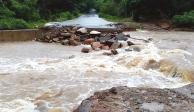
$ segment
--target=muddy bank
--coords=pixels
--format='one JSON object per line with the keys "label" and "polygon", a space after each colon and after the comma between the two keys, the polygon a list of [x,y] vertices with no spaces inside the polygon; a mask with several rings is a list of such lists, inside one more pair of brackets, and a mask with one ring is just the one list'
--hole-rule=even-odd
{"label": "muddy bank", "polygon": [[94,95],[87,99],[82,102],[81,105],[73,112],[143,112],[156,112],[160,111],[171,112],[177,112],[175,111],[182,112],[189,112],[194,111],[194,94],[193,92],[194,84],[190,84],[181,88],[175,89],[164,89],[144,88],[139,88],[119,87],[114,87],[108,90],[106,90],[99,92],[94,93]]}

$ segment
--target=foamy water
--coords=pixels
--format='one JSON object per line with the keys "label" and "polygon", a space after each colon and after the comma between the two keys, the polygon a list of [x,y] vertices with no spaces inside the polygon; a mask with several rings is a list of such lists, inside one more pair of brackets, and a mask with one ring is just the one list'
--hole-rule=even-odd
{"label": "foamy water", "polygon": [[[153,69],[145,67],[148,65],[149,60],[154,60],[158,62],[163,59],[167,59],[181,63],[181,67],[186,68],[190,66],[192,70],[193,64],[192,59],[187,57],[192,57],[192,53],[190,49],[183,49],[179,48],[176,42],[172,41],[172,46],[177,45],[174,49],[170,46],[165,46],[165,49],[158,45],[164,40],[158,37],[166,37],[166,33],[146,32],[131,32],[132,37],[136,37],[147,36],[148,38],[153,37],[155,42],[141,44],[143,45],[138,45],[141,49],[140,53],[135,51],[130,52],[126,52],[124,48],[118,50],[119,55],[113,56],[106,56],[102,55],[103,51],[94,52],[87,54],[80,53],[80,51],[83,46],[73,47],[69,47],[56,44],[49,44],[34,42],[3,43],[1,43],[0,48],[0,112],[49,112],[62,111],[66,112],[71,111],[76,108],[81,101],[91,95],[96,91],[102,90],[116,86],[143,87],[168,88],[173,88],[180,87],[189,83],[190,82],[179,77],[173,77],[170,75],[166,75],[157,68]],[[188,33],[188,37],[184,39],[190,39],[189,36],[194,34],[192,33]],[[176,35],[178,32],[172,32],[172,35]],[[181,32],[177,35],[184,35],[186,34]]]}
{"label": "foamy water", "polygon": [[88,14],[87,15],[83,15],[77,18],[70,20],[69,20],[62,22],[51,22],[46,24],[45,26],[55,25],[53,24],[60,26],[78,26],[90,28],[114,28],[114,26],[109,26],[114,23],[112,22],[106,21],[106,20],[101,18],[96,14],[91,14],[93,15]]}

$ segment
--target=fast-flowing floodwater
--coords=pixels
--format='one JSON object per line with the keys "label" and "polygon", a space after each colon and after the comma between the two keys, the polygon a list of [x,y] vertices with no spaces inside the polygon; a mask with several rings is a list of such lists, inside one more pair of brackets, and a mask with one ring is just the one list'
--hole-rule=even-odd
{"label": "fast-flowing floodwater", "polygon": [[62,110],[65,112],[71,111],[84,99],[91,95],[96,91],[109,88],[115,86],[144,87],[169,88],[173,88],[180,87],[191,82],[184,80],[180,77],[172,77],[172,75],[166,75],[158,69],[145,69],[149,60],[154,60],[158,61],[164,59],[168,59],[177,62],[180,68],[192,70],[193,64],[193,58],[192,54],[194,49],[193,44],[194,44],[193,37],[194,33],[186,32],[152,32],[138,31],[136,32],[130,32],[131,36],[138,38],[142,36],[155,39],[153,42],[141,45],[141,51],[139,52],[134,51],[126,53],[125,48],[119,49],[119,55],[113,56],[106,56],[102,55],[103,51],[94,52],[87,54],[80,53],[80,49],[84,46],[73,47],[69,47],[56,44],[50,44],[35,42],[27,42],[5,43],[0,43],[0,112],[61,112]]}
{"label": "fast-flowing floodwater", "polygon": [[90,28],[114,28],[113,24],[112,26],[113,22],[106,21],[106,20],[99,17],[99,15],[95,14],[86,14],[74,19],[62,22],[51,22],[46,24],[46,26],[54,25],[57,26],[61,27],[62,26],[73,26],[71,25],[76,26],[74,25],[78,26]]}

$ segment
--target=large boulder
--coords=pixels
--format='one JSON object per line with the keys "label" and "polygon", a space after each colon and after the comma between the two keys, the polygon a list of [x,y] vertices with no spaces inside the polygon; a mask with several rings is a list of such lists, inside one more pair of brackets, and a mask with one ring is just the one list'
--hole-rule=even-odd
{"label": "large boulder", "polygon": [[[193,112],[194,110],[194,98],[192,94],[193,87],[194,84],[187,86],[173,90],[167,89],[146,88],[139,88],[119,87],[114,87],[110,89],[94,93],[94,95],[87,99],[82,102],[81,105],[73,112]],[[189,94],[185,93],[188,92]]]}

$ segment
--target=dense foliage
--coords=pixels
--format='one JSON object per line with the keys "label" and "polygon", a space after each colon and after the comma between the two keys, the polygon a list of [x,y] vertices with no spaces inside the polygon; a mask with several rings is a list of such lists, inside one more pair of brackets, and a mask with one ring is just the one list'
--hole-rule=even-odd
{"label": "dense foliage", "polygon": [[178,26],[183,27],[194,27],[194,10],[193,10],[189,12],[186,12],[182,15],[175,15],[172,20],[172,22]]}
{"label": "dense foliage", "polygon": [[127,18],[131,18],[136,21],[148,21],[162,19],[172,19],[173,23],[178,26],[193,26],[193,21],[194,15],[192,10],[194,10],[194,0],[0,0],[0,29],[28,28],[32,28],[42,23],[49,21],[61,21],[69,19],[76,17],[81,13],[86,13],[89,9],[94,8],[104,17],[112,19]]}

